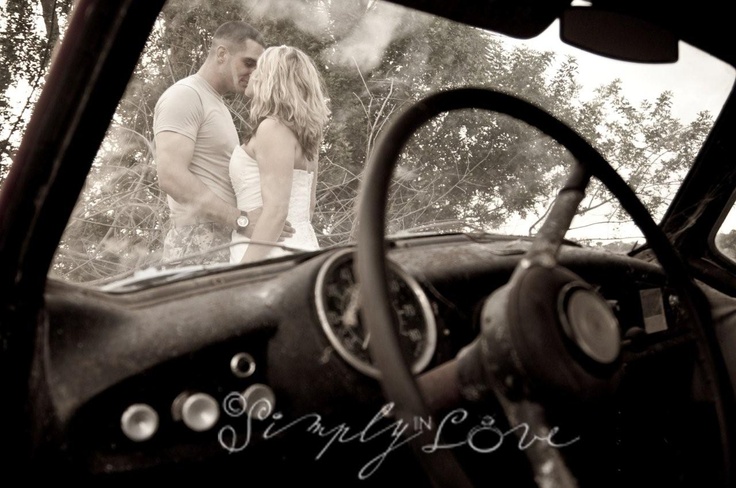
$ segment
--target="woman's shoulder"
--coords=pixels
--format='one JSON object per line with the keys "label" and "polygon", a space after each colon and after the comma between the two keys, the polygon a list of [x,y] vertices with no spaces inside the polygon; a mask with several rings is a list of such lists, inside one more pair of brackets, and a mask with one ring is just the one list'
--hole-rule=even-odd
{"label": "woman's shoulder", "polygon": [[269,116],[264,118],[259,122],[256,130],[256,134],[261,131],[286,131],[293,132],[290,126],[279,118],[273,116]]}
{"label": "woman's shoulder", "polygon": [[254,134],[255,140],[271,140],[276,139],[282,142],[282,143],[286,141],[297,142],[297,137],[292,128],[278,118],[272,117],[267,117],[262,120],[259,123]]}

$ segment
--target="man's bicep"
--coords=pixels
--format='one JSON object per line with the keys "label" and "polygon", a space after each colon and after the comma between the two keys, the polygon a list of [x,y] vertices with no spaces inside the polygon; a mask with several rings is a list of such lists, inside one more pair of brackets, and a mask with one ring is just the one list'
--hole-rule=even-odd
{"label": "man's bicep", "polygon": [[155,137],[155,148],[157,164],[172,165],[187,168],[191,161],[194,152],[195,142],[187,136],[174,132],[165,131],[158,133]]}
{"label": "man's bicep", "polygon": [[155,137],[155,158],[159,182],[165,192],[170,194],[177,191],[171,186],[176,186],[179,182],[189,174],[189,166],[193,157],[195,143],[189,138],[183,135],[173,132],[164,131],[158,133]]}

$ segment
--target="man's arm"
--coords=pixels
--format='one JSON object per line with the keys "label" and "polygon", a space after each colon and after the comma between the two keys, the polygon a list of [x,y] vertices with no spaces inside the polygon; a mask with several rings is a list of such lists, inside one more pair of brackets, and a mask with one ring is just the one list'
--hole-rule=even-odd
{"label": "man's arm", "polygon": [[219,198],[198,178],[188,169],[194,150],[194,141],[183,135],[169,131],[158,132],[155,137],[156,157],[158,178],[161,189],[179,203],[190,207],[195,215],[217,222],[234,229],[236,220],[240,213],[238,209]]}
{"label": "man's arm", "polygon": [[[194,150],[194,141],[187,137],[171,131],[162,131],[155,136],[157,170],[159,183],[162,190],[176,201],[192,208],[194,214],[222,224],[236,231],[236,220],[240,215],[240,210],[224,201],[211,191],[202,181],[189,171],[189,166]],[[250,223],[242,234],[250,238],[262,212],[262,207],[246,212]],[[294,234],[294,230],[287,220],[278,240],[282,241]]]}

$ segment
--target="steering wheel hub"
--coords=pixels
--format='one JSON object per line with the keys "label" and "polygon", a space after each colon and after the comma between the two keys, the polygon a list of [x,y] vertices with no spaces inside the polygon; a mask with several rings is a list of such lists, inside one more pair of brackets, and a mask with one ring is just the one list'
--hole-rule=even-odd
{"label": "steering wheel hub", "polygon": [[572,282],[564,287],[559,294],[557,306],[561,325],[567,336],[586,357],[600,364],[611,364],[618,358],[621,347],[620,329],[618,322],[609,305],[600,295],[583,283]]}
{"label": "steering wheel hub", "polygon": [[528,395],[532,398],[583,400],[603,396],[615,386],[614,374],[617,369],[621,341],[618,323],[608,304],[576,274],[561,266],[552,267],[533,265],[517,270],[509,283],[490,296],[483,308],[481,318],[482,323],[480,361],[487,364],[495,364],[493,368],[484,367],[496,378],[489,378],[486,372],[484,380],[502,386],[508,396]]}

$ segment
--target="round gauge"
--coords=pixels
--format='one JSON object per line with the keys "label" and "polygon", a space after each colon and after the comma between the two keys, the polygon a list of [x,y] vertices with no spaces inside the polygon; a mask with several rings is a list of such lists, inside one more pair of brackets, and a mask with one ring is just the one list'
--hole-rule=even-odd
{"label": "round gauge", "polygon": [[[370,333],[362,324],[359,316],[360,296],[353,269],[354,263],[352,250],[344,250],[333,255],[321,268],[316,282],[316,304],[320,322],[330,342],[341,357],[358,370],[377,379],[380,371],[373,365],[369,352]],[[389,292],[398,323],[399,340],[407,362],[412,365],[412,372],[417,373],[426,367],[435,352],[437,340],[437,332],[433,313],[427,297],[417,282],[394,263],[388,263],[388,282]]]}

